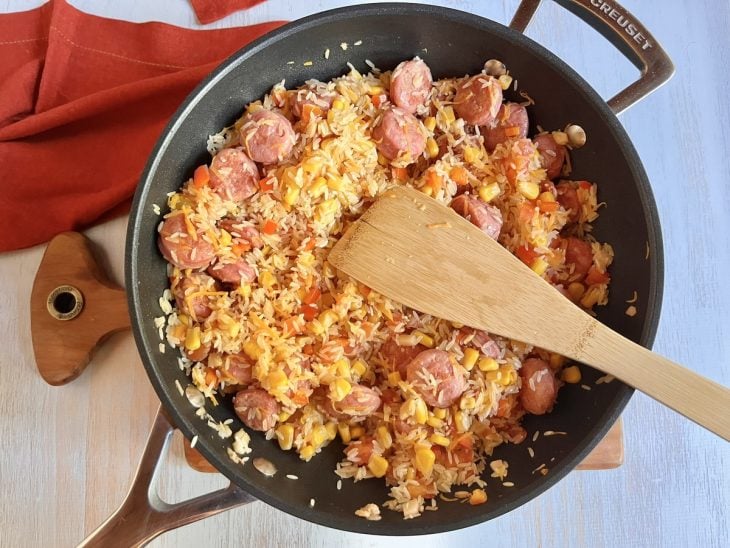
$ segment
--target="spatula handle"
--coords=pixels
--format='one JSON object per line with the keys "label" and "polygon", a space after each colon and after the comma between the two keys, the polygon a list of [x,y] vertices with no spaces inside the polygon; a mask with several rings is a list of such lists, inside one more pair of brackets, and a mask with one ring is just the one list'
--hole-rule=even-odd
{"label": "spatula handle", "polygon": [[730,390],[631,341],[594,320],[588,323],[583,337],[579,339],[573,358],[593,365],[641,391],[730,442]]}

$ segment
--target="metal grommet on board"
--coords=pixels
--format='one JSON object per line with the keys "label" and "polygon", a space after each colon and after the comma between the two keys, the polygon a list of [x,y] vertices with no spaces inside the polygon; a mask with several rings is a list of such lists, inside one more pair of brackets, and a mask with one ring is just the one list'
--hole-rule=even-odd
{"label": "metal grommet on board", "polygon": [[84,299],[82,294],[76,287],[69,285],[64,285],[54,288],[48,296],[46,304],[49,314],[55,319],[64,321],[73,319],[81,313],[84,305]]}

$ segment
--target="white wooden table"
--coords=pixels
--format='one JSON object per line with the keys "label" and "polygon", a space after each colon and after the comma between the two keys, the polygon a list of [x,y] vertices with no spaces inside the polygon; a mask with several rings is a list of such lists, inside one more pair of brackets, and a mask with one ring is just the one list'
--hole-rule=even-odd
{"label": "white wooden table", "polygon": [[[167,534],[152,543],[156,546],[501,546],[730,546],[730,446],[639,394],[633,398],[625,413],[626,463],[616,471],[574,472],[547,493],[502,518],[461,531],[434,536],[391,539],[343,533],[299,520],[258,502]],[[158,403],[140,363],[130,333],[117,334],[102,349],[83,376],[63,388],[48,387],[36,374],[30,339],[29,298],[31,284],[43,250],[39,247],[0,256],[0,445],[0,546],[69,546],[75,544],[117,507],[126,491]],[[730,307],[730,219],[729,116],[730,4],[726,2],[646,2],[622,1],[655,35],[676,63],[677,75],[667,86],[623,115],[622,120],[645,165],[656,196],[665,240],[666,278],[662,318],[655,350],[724,384],[730,385],[730,349],[727,311]],[[560,8],[546,2],[527,33],[573,66],[606,97],[635,77],[634,69],[595,32]],[[70,0],[83,11],[134,21],[157,20],[190,27],[198,26],[186,0]],[[197,474],[184,464],[178,442],[163,475],[162,494],[173,502],[223,486],[222,476]],[[320,0],[293,2],[270,0],[246,12],[237,13],[209,27],[233,26],[275,19],[292,19],[349,2]],[[125,220],[119,219],[87,232],[104,251],[107,270],[121,284]],[[436,2],[507,22],[517,2],[455,0]],[[39,6],[40,1],[0,0],[0,13]]]}

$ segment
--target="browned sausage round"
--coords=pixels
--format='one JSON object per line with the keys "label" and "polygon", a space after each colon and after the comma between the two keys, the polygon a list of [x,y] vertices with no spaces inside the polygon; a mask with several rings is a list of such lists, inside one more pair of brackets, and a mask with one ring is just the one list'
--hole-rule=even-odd
{"label": "browned sausage round", "polygon": [[565,147],[557,144],[551,134],[546,133],[537,136],[533,139],[541,157],[541,166],[546,170],[547,178],[553,179],[559,176],[562,170],[563,165],[565,161],[566,151]]}
{"label": "browned sausage round", "polygon": [[364,437],[356,441],[351,442],[344,450],[347,460],[359,466],[367,465],[373,452],[373,438],[369,437]]}
{"label": "browned sausage round", "polygon": [[233,238],[237,242],[247,242],[253,248],[261,248],[264,244],[259,231],[256,227],[246,225],[242,222],[235,219],[225,218],[218,223],[218,227],[227,231]]}
{"label": "browned sausage round", "polygon": [[187,296],[204,291],[210,292],[216,290],[214,279],[206,274],[198,272],[191,272],[183,275],[174,282],[171,288],[178,310],[193,317],[197,321],[202,321],[209,317],[212,311],[209,296],[197,294],[188,299]]}
{"label": "browned sausage round", "polygon": [[519,372],[521,378],[522,384],[519,395],[521,404],[528,413],[537,415],[541,415],[551,411],[556,399],[558,386],[553,373],[548,363],[541,359],[535,358],[529,358],[523,362],[522,366]]}
{"label": "browned sausage round", "polygon": [[423,351],[428,349],[424,345],[418,344],[414,346],[399,346],[395,337],[390,337],[380,348],[380,354],[384,361],[390,368],[391,370],[399,372],[404,381],[406,377],[406,366],[418,355]]}
{"label": "browned sausage round", "polygon": [[504,103],[500,108],[493,125],[481,128],[481,132],[484,137],[484,144],[486,149],[491,152],[495,149],[497,145],[511,139],[518,139],[527,137],[529,122],[527,112],[525,107],[516,103]]}
{"label": "browned sausage round", "polygon": [[502,89],[498,80],[488,75],[480,74],[467,79],[458,86],[454,100],[454,111],[470,125],[489,126],[494,122],[502,103]]}
{"label": "browned sausage round", "polygon": [[396,107],[384,111],[380,121],[372,130],[372,137],[375,141],[377,148],[387,159],[392,160],[401,157],[410,163],[414,161],[423,153],[426,143],[425,131],[420,122],[416,117],[401,109]]}
{"label": "browned sausage round", "polygon": [[330,109],[333,102],[337,95],[334,91],[327,89],[326,84],[317,81],[308,82],[307,86],[301,89],[297,90],[292,99],[292,112],[299,119],[302,115],[304,105],[310,105],[318,107],[322,113],[326,113]]}
{"label": "browned sausage round", "polygon": [[210,164],[210,186],[220,197],[236,202],[241,202],[256,193],[259,174],[257,166],[240,147],[224,149],[217,153]]}
{"label": "browned sausage round", "polygon": [[197,231],[194,238],[188,231],[188,226],[185,220],[185,215],[181,213],[165,219],[158,240],[158,246],[163,256],[172,264],[182,269],[202,269],[209,265],[214,255],[213,247],[209,242],[203,239],[202,231]]}
{"label": "browned sausage round", "polygon": [[574,265],[574,273],[583,276],[588,272],[593,262],[593,258],[591,246],[588,242],[576,237],[568,237],[566,240],[566,253],[565,251],[566,262]]}
{"label": "browned sausage round", "polygon": [[563,181],[556,185],[557,199],[561,206],[569,212],[569,221],[574,222],[579,220],[581,208],[576,189],[573,184],[567,181]]}
{"label": "browned sausage round", "polygon": [[216,279],[224,283],[235,284],[239,284],[242,282],[250,282],[256,279],[256,275],[254,269],[246,261],[243,256],[233,262],[227,263],[218,262],[207,269],[207,273]]}
{"label": "browned sausage round", "polygon": [[331,402],[335,412],[346,415],[353,416],[368,416],[378,410],[381,404],[380,396],[372,389],[362,385],[354,384],[350,393],[339,402]]}
{"label": "browned sausage round", "polygon": [[396,67],[391,76],[390,87],[390,97],[392,102],[397,106],[410,113],[415,113],[419,106],[424,105],[430,93],[432,84],[432,76],[429,68],[424,61],[416,57],[412,60],[402,62]]}
{"label": "browned sausage round", "polygon": [[253,430],[262,431],[266,431],[275,426],[277,421],[280,410],[280,406],[273,396],[264,390],[256,388],[249,388],[240,391],[236,394],[233,400],[235,413],[244,424]]}
{"label": "browned sausage round", "polygon": [[209,355],[211,347],[211,342],[203,343],[195,350],[189,350],[183,346],[183,352],[188,359],[194,362],[200,362],[204,360]]}
{"label": "browned sausage round", "polygon": [[250,158],[255,161],[265,164],[272,164],[285,159],[289,156],[296,141],[296,134],[290,122],[278,112],[263,109],[246,115],[244,122],[240,129],[240,140]]}
{"label": "browned sausage round", "polygon": [[[432,349],[422,352],[407,365],[407,380],[422,397],[426,403],[434,407],[445,408],[451,405],[459,398],[466,388],[466,381],[462,373],[451,359],[448,353],[442,350]],[[435,380],[435,384],[432,384],[431,380]]]}
{"label": "browned sausage round", "polygon": [[494,239],[498,238],[500,233],[503,221],[502,215],[499,209],[486,203],[475,197],[467,194],[463,194],[454,198],[449,206],[460,215],[479,228],[489,236]]}
{"label": "browned sausage round", "polygon": [[253,363],[247,355],[243,353],[231,354],[227,355],[227,373],[232,379],[234,384],[244,386],[249,385],[253,379]]}

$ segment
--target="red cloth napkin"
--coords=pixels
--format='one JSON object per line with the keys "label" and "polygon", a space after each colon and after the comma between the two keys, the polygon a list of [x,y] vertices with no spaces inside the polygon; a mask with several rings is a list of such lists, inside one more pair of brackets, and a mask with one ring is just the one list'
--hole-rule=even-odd
{"label": "red cloth napkin", "polygon": [[28,12],[0,15],[0,252],[43,243],[61,231],[81,229],[96,221],[125,211],[147,158],[168,119],[193,87],[223,59],[250,41],[282,24],[276,21],[242,28],[195,31],[160,23],[137,24],[84,14],[61,0],[53,0],[40,8]]}
{"label": "red cloth napkin", "polygon": [[191,0],[190,0],[199,22],[205,24],[218,20],[236,11],[247,9],[266,0]]}

